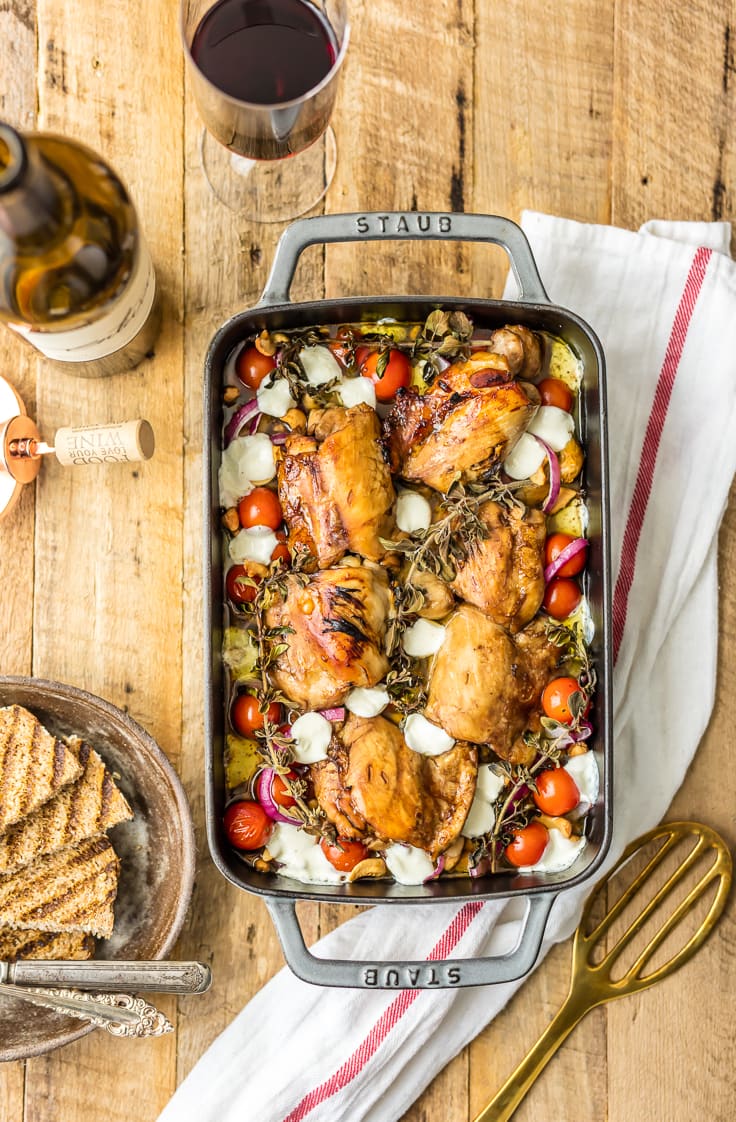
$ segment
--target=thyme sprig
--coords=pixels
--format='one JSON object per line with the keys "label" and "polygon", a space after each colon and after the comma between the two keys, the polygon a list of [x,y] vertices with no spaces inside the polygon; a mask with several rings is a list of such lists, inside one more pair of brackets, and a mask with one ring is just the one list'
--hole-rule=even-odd
{"label": "thyme sprig", "polygon": [[436,309],[427,318],[412,347],[411,358],[413,364],[421,362],[424,381],[429,386],[443,367],[442,359],[452,361],[469,358],[471,351],[470,343],[473,329],[471,320],[462,312],[450,312]]}

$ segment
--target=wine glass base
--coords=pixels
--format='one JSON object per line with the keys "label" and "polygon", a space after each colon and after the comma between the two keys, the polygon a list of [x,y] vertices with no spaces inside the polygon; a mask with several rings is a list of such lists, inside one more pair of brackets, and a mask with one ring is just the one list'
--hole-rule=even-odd
{"label": "wine glass base", "polygon": [[295,218],[311,210],[323,197],[331,183],[336,168],[336,141],[333,129],[329,126],[323,135],[305,150],[284,159],[269,161],[251,160],[237,155],[222,145],[205,129],[202,136],[201,153],[203,170],[213,192],[222,203],[240,216],[259,223],[282,222]]}

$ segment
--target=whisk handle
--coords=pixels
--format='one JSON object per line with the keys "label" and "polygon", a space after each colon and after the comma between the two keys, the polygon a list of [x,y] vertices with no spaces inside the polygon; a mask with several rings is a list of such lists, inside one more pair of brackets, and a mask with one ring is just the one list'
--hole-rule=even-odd
{"label": "whisk handle", "polygon": [[582,994],[576,993],[569,996],[536,1043],[492,1099],[475,1118],[472,1122],[508,1122],[545,1066],[581,1019],[594,1006]]}

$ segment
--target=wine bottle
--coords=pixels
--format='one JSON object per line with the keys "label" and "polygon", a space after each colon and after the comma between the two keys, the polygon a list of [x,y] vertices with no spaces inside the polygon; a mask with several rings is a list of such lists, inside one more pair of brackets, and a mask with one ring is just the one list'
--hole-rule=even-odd
{"label": "wine bottle", "polygon": [[116,174],[99,156],[82,144],[48,133],[21,134],[0,121],[0,320],[69,373],[88,377],[114,374],[134,368],[151,352],[160,328],[161,315],[153,266],[130,197]]}

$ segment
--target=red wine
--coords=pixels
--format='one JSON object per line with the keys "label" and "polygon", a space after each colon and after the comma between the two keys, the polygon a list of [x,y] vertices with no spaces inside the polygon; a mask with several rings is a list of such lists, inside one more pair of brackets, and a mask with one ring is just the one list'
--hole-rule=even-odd
{"label": "red wine", "polygon": [[221,0],[204,16],[195,33],[191,48],[193,58],[200,70],[211,83],[234,99],[259,105],[275,105],[303,97],[327,76],[337,57],[337,45],[333,31],[320,11],[304,0]]}

